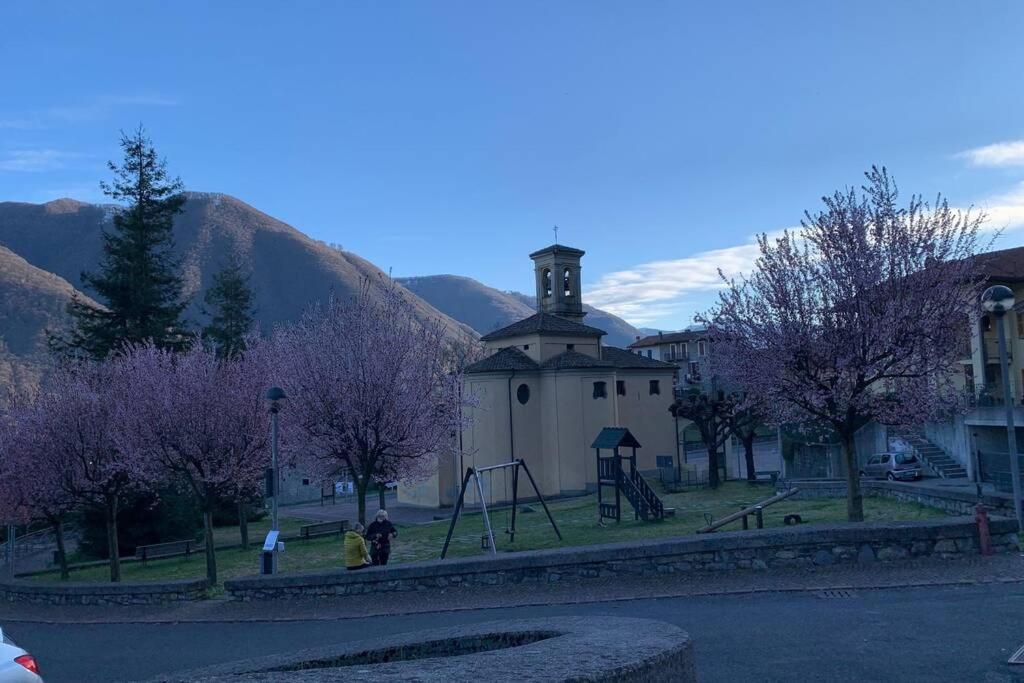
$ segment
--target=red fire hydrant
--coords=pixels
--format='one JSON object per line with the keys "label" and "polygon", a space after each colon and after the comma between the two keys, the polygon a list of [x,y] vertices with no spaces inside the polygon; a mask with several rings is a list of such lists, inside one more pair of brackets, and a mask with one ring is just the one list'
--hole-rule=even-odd
{"label": "red fire hydrant", "polygon": [[979,535],[979,542],[981,555],[988,556],[993,554],[990,542],[989,521],[986,507],[980,503],[976,505],[976,512],[975,517]]}

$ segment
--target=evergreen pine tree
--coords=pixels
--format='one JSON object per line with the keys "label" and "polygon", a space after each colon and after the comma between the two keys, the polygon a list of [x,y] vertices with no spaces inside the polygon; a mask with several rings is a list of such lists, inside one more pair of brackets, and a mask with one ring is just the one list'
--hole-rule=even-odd
{"label": "evergreen pine tree", "polygon": [[189,343],[189,334],[181,315],[188,302],[182,298],[182,280],[179,274],[179,261],[173,254],[173,219],[182,209],[185,199],[181,180],[168,178],[165,160],[159,158],[141,125],[133,134],[121,134],[122,164],[107,162],[115,177],[110,183],[100,182],[104,194],[116,201],[126,203],[113,217],[113,229],[103,231],[103,257],[98,272],[82,273],[83,284],[97,294],[104,308],[94,308],[75,298],[67,305],[74,324],[67,337],[51,337],[51,347],[69,354],[104,359],[127,343],[152,342],[162,348],[181,349]]}
{"label": "evergreen pine tree", "polygon": [[214,347],[218,356],[222,358],[230,358],[245,351],[245,336],[252,331],[254,320],[254,296],[249,284],[249,277],[244,272],[241,264],[236,260],[214,275],[213,283],[203,299],[207,308],[203,311],[211,318],[203,330],[203,338]]}

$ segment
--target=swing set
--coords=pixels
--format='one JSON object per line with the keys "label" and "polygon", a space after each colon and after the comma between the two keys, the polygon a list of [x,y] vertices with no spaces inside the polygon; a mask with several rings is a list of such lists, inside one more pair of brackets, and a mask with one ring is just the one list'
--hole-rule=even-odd
{"label": "swing set", "polygon": [[[484,550],[489,549],[492,554],[496,554],[494,534],[488,511],[482,476],[489,476],[488,483],[493,482],[493,473],[500,470],[503,476],[503,489],[506,503],[509,499],[508,490],[509,471],[511,471],[511,507],[506,509],[506,525],[505,532],[509,537],[509,542],[514,542],[516,530],[515,525],[518,506],[518,489],[520,468],[524,471],[559,540],[562,540],[562,536],[525,462],[521,459],[515,459],[510,462],[481,468],[467,468],[462,483],[459,495],[440,557],[445,559],[454,530],[464,503],[466,492],[470,485],[471,479],[475,481],[475,486],[480,502],[484,522],[485,532],[481,537],[481,545]],[[494,507],[493,487],[488,486],[492,510]]]}

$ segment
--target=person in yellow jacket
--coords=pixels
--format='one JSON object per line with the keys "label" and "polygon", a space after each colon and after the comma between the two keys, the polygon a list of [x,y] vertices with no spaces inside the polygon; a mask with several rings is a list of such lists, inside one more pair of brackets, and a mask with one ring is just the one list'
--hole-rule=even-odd
{"label": "person in yellow jacket", "polygon": [[353,529],[346,532],[344,539],[344,557],[347,570],[358,570],[363,568],[372,566],[372,562],[371,557],[367,549],[363,534],[364,528],[362,524],[356,523]]}

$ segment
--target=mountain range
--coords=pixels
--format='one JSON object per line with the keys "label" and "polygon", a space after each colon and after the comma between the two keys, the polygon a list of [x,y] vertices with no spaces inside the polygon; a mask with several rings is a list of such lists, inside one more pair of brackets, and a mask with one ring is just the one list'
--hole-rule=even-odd
{"label": "mountain range", "polygon": [[[294,320],[313,303],[333,295],[353,295],[364,282],[374,291],[387,285],[387,276],[380,268],[357,255],[323,243],[233,197],[216,193],[188,193],[183,212],[174,219],[175,250],[181,261],[185,293],[191,302],[185,316],[196,322],[203,321],[202,298],[215,273],[235,259],[251,274],[259,324],[264,333],[278,324]],[[47,365],[46,330],[62,329],[69,323],[64,308],[74,293],[89,299],[82,289],[82,272],[97,269],[102,252],[102,231],[111,228],[115,206],[60,199],[42,204],[0,201],[0,385],[32,385]],[[514,292],[503,292],[466,277],[441,275],[399,279],[421,318],[442,318],[453,336],[474,337],[533,314],[534,298]],[[607,330],[606,344],[626,345],[640,332],[617,317],[589,307],[586,323]]]}
{"label": "mountain range", "polygon": [[[483,335],[536,313],[536,298],[519,292],[497,290],[468,277],[453,275],[433,275],[397,279],[402,285],[451,317],[470,326],[478,333]],[[584,304],[587,314],[584,323],[608,332],[603,341],[606,345],[623,347],[634,341],[642,332],[617,316]]]}

